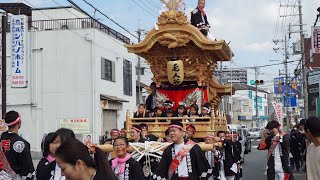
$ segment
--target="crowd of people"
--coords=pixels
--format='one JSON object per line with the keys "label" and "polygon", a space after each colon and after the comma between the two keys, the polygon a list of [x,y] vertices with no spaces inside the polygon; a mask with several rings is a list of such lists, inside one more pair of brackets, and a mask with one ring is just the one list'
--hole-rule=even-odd
{"label": "crowd of people", "polygon": [[[58,179],[81,180],[120,179],[118,180],[165,179],[179,180],[183,179],[236,180],[242,178],[242,173],[241,144],[238,140],[237,132],[228,132],[220,131],[215,134],[204,137],[203,142],[212,145],[212,149],[204,152],[193,137],[197,130],[191,125],[184,127],[180,121],[174,121],[169,125],[164,138],[160,138],[152,134],[148,134],[148,125],[143,123],[139,125],[133,125],[130,130],[130,136],[128,140],[126,130],[111,129],[110,133],[111,138],[104,142],[113,146],[114,156],[109,156],[94,144],[86,144],[76,139],[73,130],[62,128],[46,135],[41,145],[43,156],[35,170],[30,151],[30,144],[18,135],[21,127],[21,114],[15,111],[9,111],[5,117],[5,122],[8,126],[8,131],[2,133],[1,138],[2,151],[0,151],[0,179],[24,179],[53,180]],[[266,173],[269,180],[293,179],[292,169],[299,170],[305,163],[308,180],[316,180],[320,179],[319,169],[320,165],[320,120],[316,118],[311,118],[301,121],[289,134],[280,131],[280,124],[276,121],[270,121],[267,125],[258,148],[260,150],[268,150],[268,157]],[[147,141],[159,141],[172,143],[163,152],[161,159],[152,158],[147,162],[146,157],[137,162],[128,152],[129,143],[143,143]],[[289,162],[290,152],[293,156],[292,163]],[[151,170],[146,164],[151,162]]]}
{"label": "crowd of people", "polygon": [[[178,121],[172,122],[166,131],[163,139],[148,133],[148,126],[144,123],[132,126],[129,133],[131,138],[127,139],[127,133],[124,128],[123,130],[111,129],[110,134],[111,138],[106,140],[105,144],[112,144],[115,156],[110,156],[94,145],[90,144],[86,144],[76,139],[73,131],[69,129],[61,128],[54,132],[47,134],[44,138],[41,145],[43,156],[35,169],[33,163],[30,150],[30,144],[18,135],[21,127],[21,114],[15,111],[9,111],[5,117],[5,123],[8,125],[9,129],[1,135],[2,147],[2,151],[0,151],[1,165],[0,179],[16,179],[61,180],[65,179],[74,180],[126,179],[133,180],[167,178],[176,179],[235,179],[239,177],[241,164],[240,158],[241,148],[236,142],[237,136],[232,136],[226,132],[218,132],[216,138],[212,135],[205,137],[204,140],[207,144],[212,144],[214,151],[203,152],[199,146],[192,139],[192,135],[197,131],[193,125],[184,127],[182,123]],[[151,159],[151,170],[145,169],[146,165],[146,159],[142,158],[138,163],[128,152],[129,142],[134,143],[142,143],[146,141],[160,141],[172,143],[165,149],[161,159]],[[177,156],[186,157],[177,160]],[[2,159],[1,153],[4,155]]]}
{"label": "crowd of people", "polygon": [[[205,103],[205,104],[201,106],[201,110],[199,113],[199,108],[197,104],[193,104],[188,107],[188,108],[184,105],[180,105],[174,110],[173,106],[174,106],[173,102],[170,100],[166,100],[161,107],[159,106],[156,107],[151,110],[149,110],[149,106],[145,104],[141,104],[139,105],[137,110],[134,114],[134,118],[139,118],[160,117],[167,117],[168,120],[172,117],[185,117],[187,118],[187,122],[194,122],[209,121],[208,117],[211,117],[211,111],[212,107],[211,107],[210,103]],[[203,119],[197,117],[207,117]],[[167,121],[165,120],[160,120],[160,122],[163,121]],[[140,120],[141,123],[144,120]],[[148,119],[146,122],[150,122]],[[193,118],[197,118],[198,119],[193,119]],[[181,118],[179,121],[181,122]]]}
{"label": "crowd of people", "polygon": [[[268,180],[294,180],[293,171],[299,171],[302,167],[307,173],[307,180],[316,180],[320,179],[320,173],[319,169],[320,165],[320,119],[315,117],[311,117],[307,119],[308,120],[303,119],[293,128],[289,134],[284,132],[280,131],[280,125],[278,121],[271,121],[267,124],[266,129],[263,133],[261,141],[258,147],[259,150],[268,150],[268,156],[266,172]],[[290,159],[290,152],[292,156]]]}

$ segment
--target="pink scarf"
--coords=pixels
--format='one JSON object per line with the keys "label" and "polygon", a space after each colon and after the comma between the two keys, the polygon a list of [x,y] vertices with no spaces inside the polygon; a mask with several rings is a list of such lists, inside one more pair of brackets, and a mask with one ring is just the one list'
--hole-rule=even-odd
{"label": "pink scarf", "polygon": [[198,8],[204,17],[205,15],[206,17],[206,14],[203,8],[200,8],[198,5]]}
{"label": "pink scarf", "polygon": [[50,154],[45,158],[47,159],[49,163],[53,162],[55,159],[56,158],[52,155]]}
{"label": "pink scarf", "polygon": [[118,163],[120,163],[120,168],[118,174],[122,174],[124,173],[126,161],[131,158],[131,156],[129,153],[125,156],[126,157],[122,159],[118,157],[117,157],[113,160],[112,161],[112,169],[115,169]]}

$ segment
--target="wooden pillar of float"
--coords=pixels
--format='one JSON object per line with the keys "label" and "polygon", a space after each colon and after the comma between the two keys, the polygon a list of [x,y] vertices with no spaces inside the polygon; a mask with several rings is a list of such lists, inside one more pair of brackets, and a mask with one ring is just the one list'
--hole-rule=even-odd
{"label": "wooden pillar of float", "polygon": [[[113,145],[107,144],[103,145],[97,145],[97,147],[101,149],[105,152],[113,152]],[[198,144],[202,150],[203,151],[213,151],[213,146],[212,144],[198,143]],[[130,147],[129,145],[128,152],[133,152],[134,150],[134,149],[131,145]],[[222,147],[221,143],[216,143],[215,146],[217,146]],[[167,146],[162,149],[162,151],[168,146],[172,143],[167,143]]]}

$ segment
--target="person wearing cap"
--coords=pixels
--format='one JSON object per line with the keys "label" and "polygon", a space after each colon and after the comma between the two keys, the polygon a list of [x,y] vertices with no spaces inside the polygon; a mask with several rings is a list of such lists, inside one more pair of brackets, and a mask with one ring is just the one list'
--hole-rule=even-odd
{"label": "person wearing cap", "polygon": [[319,169],[320,165],[320,119],[315,117],[311,117],[306,120],[306,121],[304,125],[305,134],[307,138],[311,141],[311,144],[308,146],[307,151],[306,163],[307,167],[307,179],[310,180],[319,180],[320,178],[320,173]]}
{"label": "person wearing cap", "polygon": [[220,166],[220,151],[218,150],[217,149],[215,145],[216,141],[213,135],[209,135],[205,137],[204,136],[204,140],[206,144],[212,144],[214,148],[213,151],[207,151],[205,152],[205,156],[210,166],[213,170],[213,175],[209,177],[209,179],[207,180],[217,180],[219,176]]}
{"label": "person wearing cap", "polygon": [[115,139],[120,136],[120,131],[117,129],[112,129],[110,132],[110,137],[112,138],[107,139],[104,144],[113,144]]}
{"label": "person wearing cap", "polygon": [[159,164],[155,172],[152,176],[153,179],[160,179],[181,180],[185,180],[208,179],[212,174],[212,170],[203,153],[199,145],[192,141],[184,139],[185,131],[181,122],[173,122],[169,125],[169,129],[171,140],[174,142],[166,148],[163,153]]}
{"label": "person wearing cap", "polygon": [[156,135],[150,134],[148,136],[148,125],[144,123],[142,123],[139,125],[141,129],[141,134],[144,139],[148,141],[158,141],[159,137],[155,136]]}
{"label": "person wearing cap", "polygon": [[8,127],[8,131],[2,133],[1,137],[2,149],[11,167],[14,171],[14,172],[20,176],[24,179],[33,179],[35,174],[35,170],[34,168],[30,151],[30,146],[29,142],[28,142],[20,136],[17,134],[19,134],[19,130],[21,127],[21,114],[15,111],[10,111],[6,113],[5,118],[5,122]]}
{"label": "person wearing cap", "polygon": [[[265,130],[263,132],[261,141],[258,147],[258,150],[268,150],[267,167],[266,172],[267,170],[267,179],[270,180],[274,180],[293,179],[293,177],[289,164],[290,143],[290,139],[288,134],[285,133],[280,131],[280,125],[278,121],[273,120],[268,123]],[[270,135],[268,135],[268,132],[270,132]]]}
{"label": "person wearing cap", "polygon": [[196,128],[192,125],[187,125],[186,128],[186,138],[187,140],[191,140],[197,143],[200,142],[198,140],[193,138],[193,136],[194,136],[196,132]]}

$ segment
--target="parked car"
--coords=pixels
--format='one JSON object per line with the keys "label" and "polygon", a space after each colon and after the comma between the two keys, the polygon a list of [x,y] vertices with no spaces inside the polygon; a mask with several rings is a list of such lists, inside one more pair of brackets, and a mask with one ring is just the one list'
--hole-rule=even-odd
{"label": "parked car", "polygon": [[251,152],[251,142],[250,133],[240,125],[234,124],[228,124],[228,129],[231,133],[232,132],[236,131],[238,134],[239,138],[239,142],[240,142],[242,146],[242,150],[241,157],[244,162],[244,156],[250,152]]}
{"label": "parked car", "polygon": [[260,139],[261,137],[261,129],[257,127],[252,127],[254,128],[249,128],[248,131],[250,133],[250,137],[256,139]]}

